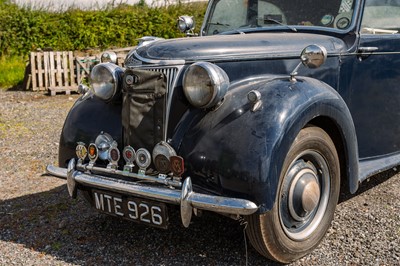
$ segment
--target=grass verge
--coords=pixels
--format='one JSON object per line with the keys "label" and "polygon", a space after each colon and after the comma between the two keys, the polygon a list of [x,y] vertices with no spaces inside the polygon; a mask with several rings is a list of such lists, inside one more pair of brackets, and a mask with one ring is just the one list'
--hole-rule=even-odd
{"label": "grass verge", "polygon": [[0,58],[0,88],[7,89],[14,88],[23,83],[24,75],[26,64],[25,59],[21,56],[4,56]]}

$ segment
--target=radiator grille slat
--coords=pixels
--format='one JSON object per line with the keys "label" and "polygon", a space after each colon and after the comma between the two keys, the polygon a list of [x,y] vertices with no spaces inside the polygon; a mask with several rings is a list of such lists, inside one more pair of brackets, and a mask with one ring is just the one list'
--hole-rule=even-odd
{"label": "radiator grille slat", "polygon": [[153,67],[151,68],[144,68],[144,69],[157,72],[162,73],[167,77],[167,95],[165,99],[165,105],[163,121],[164,129],[164,133],[163,138],[166,142],[169,119],[169,115],[170,109],[171,99],[173,92],[173,87],[177,78],[178,73],[180,69],[173,67],[163,67],[165,68],[157,67],[158,68]]}
{"label": "radiator grille slat", "polygon": [[176,76],[178,70],[175,68],[150,68],[146,70],[153,71],[163,73],[167,78],[167,88],[168,92],[170,92],[174,84],[174,83]]}

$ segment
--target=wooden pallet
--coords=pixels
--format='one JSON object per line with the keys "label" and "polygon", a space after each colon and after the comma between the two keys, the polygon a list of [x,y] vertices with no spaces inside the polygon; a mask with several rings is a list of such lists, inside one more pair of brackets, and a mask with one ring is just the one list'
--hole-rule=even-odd
{"label": "wooden pallet", "polygon": [[32,52],[30,56],[32,91],[50,91],[51,95],[55,95],[55,93],[65,91],[68,95],[72,90],[76,90],[77,82],[75,75],[75,69],[73,51],[54,52]]}
{"label": "wooden pallet", "polygon": [[[52,51],[48,52],[32,52],[30,55],[31,75],[30,79],[32,91],[49,91],[52,96],[59,92],[64,92],[69,95],[72,91],[76,91],[79,84],[89,76],[91,70],[95,64],[99,63],[99,59],[101,55],[81,57],[75,57],[72,51]],[[115,50],[117,54],[117,64],[122,67],[124,67],[124,59],[130,48],[126,48]]]}
{"label": "wooden pallet", "polygon": [[91,70],[95,64],[96,64],[100,61],[99,60],[96,56],[89,56],[85,57],[75,57],[75,61],[77,81],[78,85],[80,83],[86,78],[90,75]]}

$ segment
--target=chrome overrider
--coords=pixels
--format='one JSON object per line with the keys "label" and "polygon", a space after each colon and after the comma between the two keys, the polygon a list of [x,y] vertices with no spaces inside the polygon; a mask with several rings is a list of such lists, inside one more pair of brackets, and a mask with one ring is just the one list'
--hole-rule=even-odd
{"label": "chrome overrider", "polygon": [[[77,185],[79,184],[88,187],[102,189],[113,192],[120,193],[130,196],[136,196],[163,202],[169,204],[180,205],[182,222],[185,227],[189,226],[194,208],[195,209],[215,212],[222,214],[235,216],[246,215],[250,215],[256,212],[258,208],[256,204],[248,200],[235,198],[216,196],[198,193],[193,191],[191,177],[186,177],[180,189],[172,186],[164,187],[154,186],[133,181],[127,181],[91,173],[86,167],[86,171],[77,170],[78,166],[75,159],[71,159],[67,169],[49,165],[46,169],[48,174],[57,177],[67,179],[67,185],[69,194],[73,198],[77,196]],[[145,180],[149,181],[156,178],[149,176],[141,176],[141,180]],[[84,166],[78,163],[80,169]]]}

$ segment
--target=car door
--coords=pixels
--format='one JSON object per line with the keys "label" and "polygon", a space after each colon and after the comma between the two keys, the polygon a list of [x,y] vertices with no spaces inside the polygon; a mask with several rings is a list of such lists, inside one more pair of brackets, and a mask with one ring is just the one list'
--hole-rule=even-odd
{"label": "car door", "polygon": [[341,76],[349,81],[349,89],[346,96],[355,124],[359,147],[359,158],[368,158],[400,152],[400,31],[400,0],[366,0],[361,22],[360,37],[357,54],[352,63],[352,66],[341,70],[349,71]]}

